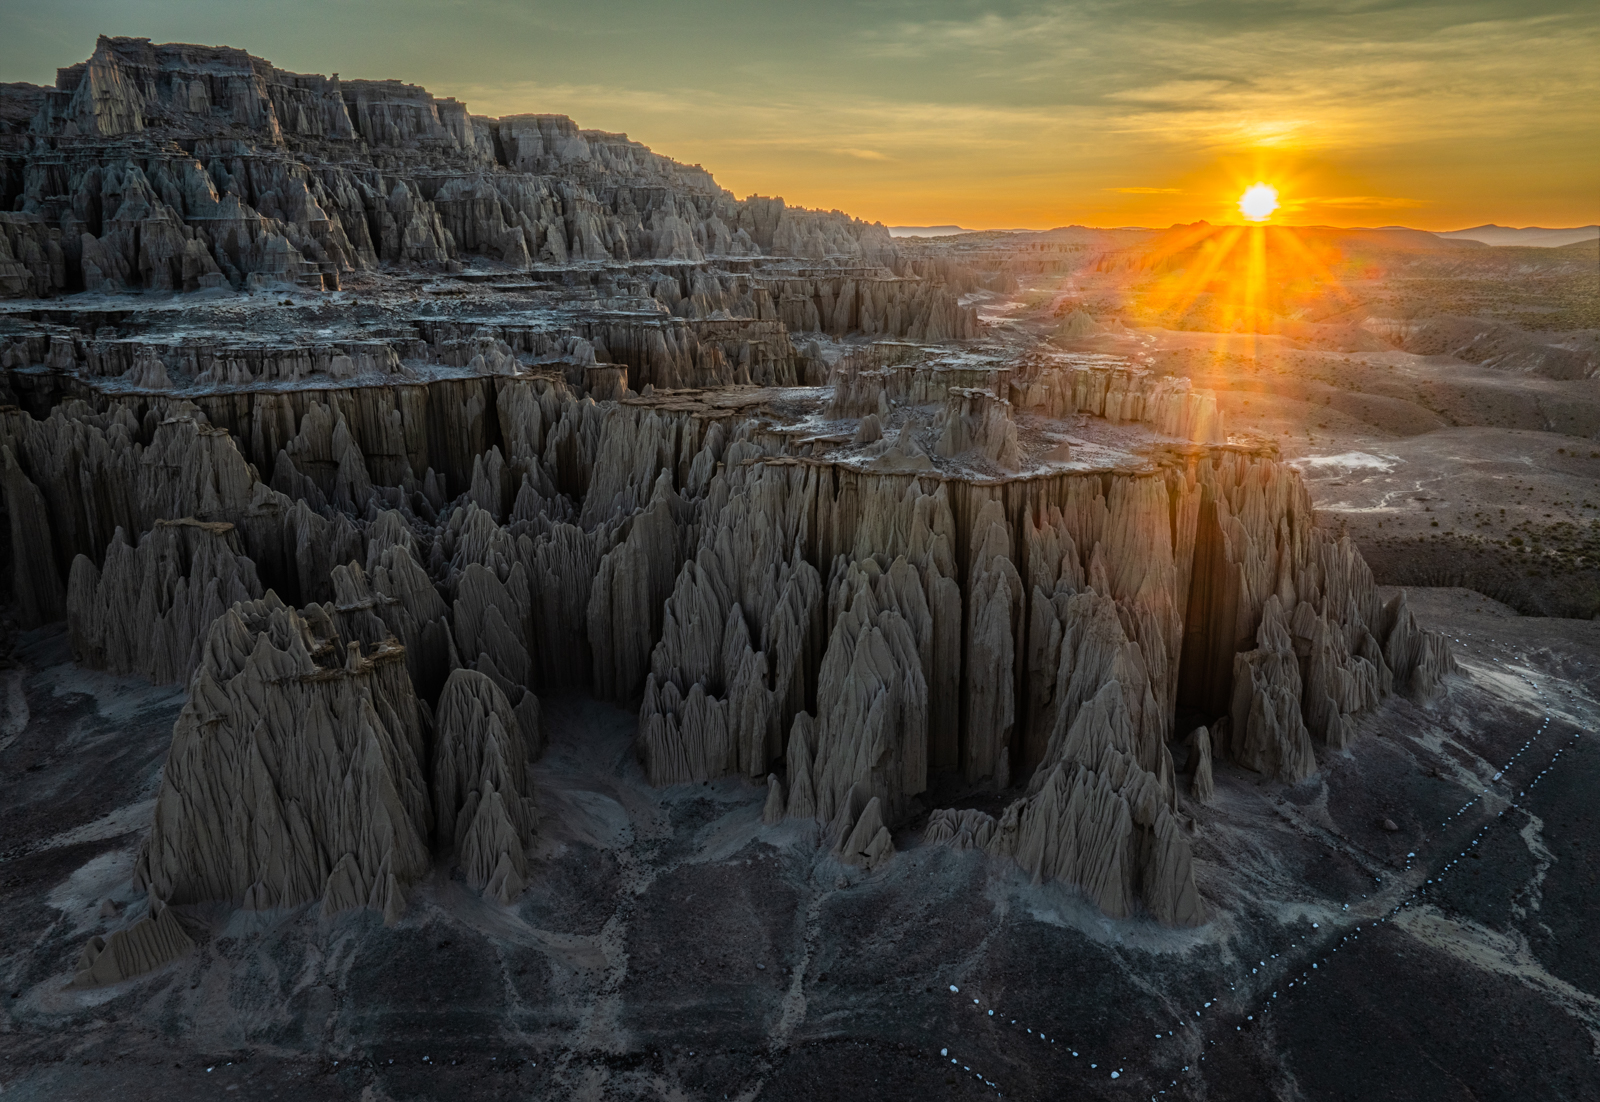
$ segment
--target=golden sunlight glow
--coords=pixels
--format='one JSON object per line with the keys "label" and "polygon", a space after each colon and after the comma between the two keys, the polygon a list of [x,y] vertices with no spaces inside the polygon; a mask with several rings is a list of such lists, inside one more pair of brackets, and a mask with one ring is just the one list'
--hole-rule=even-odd
{"label": "golden sunlight glow", "polygon": [[1151,323],[1173,329],[1209,331],[1218,334],[1219,347],[1240,339],[1250,342],[1265,334],[1294,335],[1302,323],[1290,320],[1308,313],[1335,316],[1357,302],[1335,273],[1344,260],[1340,248],[1316,232],[1269,224],[1215,226],[1200,222],[1171,229],[1153,242],[1146,268],[1155,275],[1147,299]]}
{"label": "golden sunlight glow", "polygon": [[1259,222],[1268,220],[1279,207],[1278,194],[1276,189],[1264,183],[1257,182],[1246,189],[1238,202],[1239,211],[1248,219]]}

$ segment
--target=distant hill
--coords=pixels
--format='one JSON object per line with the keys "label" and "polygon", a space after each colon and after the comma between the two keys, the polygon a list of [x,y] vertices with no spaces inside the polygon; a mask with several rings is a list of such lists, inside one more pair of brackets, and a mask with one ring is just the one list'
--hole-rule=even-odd
{"label": "distant hill", "polygon": [[1558,247],[1582,241],[1600,238],[1600,225],[1555,229],[1536,227],[1514,228],[1488,224],[1468,229],[1437,233],[1440,238],[1472,240],[1495,246],[1519,246]]}
{"label": "distant hill", "polygon": [[974,230],[954,225],[940,225],[938,226],[894,226],[888,227],[891,237],[899,238],[908,237],[940,237],[979,232],[1020,233],[1035,232],[1025,229]]}
{"label": "distant hill", "polygon": [[[1398,226],[1359,228],[1316,226],[1296,226],[1297,231],[1346,240],[1359,240],[1401,248],[1436,248],[1438,240],[1499,246],[1559,247],[1583,241],[1600,240],[1600,225],[1568,228],[1512,228],[1490,224],[1457,231],[1433,232]],[[1175,226],[1169,231],[1160,231],[1134,227],[1102,228],[1074,225],[1039,231],[1020,229],[975,230],[951,224],[932,226],[888,226],[891,237],[943,237],[974,233],[1035,233],[1054,241],[1074,241],[1104,243],[1115,235],[1128,235],[1136,238],[1165,232],[1189,231],[1193,227]],[[1199,228],[1208,225],[1202,222],[1193,225]]]}
{"label": "distant hill", "polygon": [[889,226],[890,235],[897,238],[914,236],[925,237],[940,237],[972,232],[977,232],[955,225],[942,225],[938,226]]}
{"label": "distant hill", "polygon": [[[1404,251],[1419,250],[1439,250],[1442,235],[1401,226],[1388,226],[1372,228],[1356,227],[1302,226],[1294,228],[1303,236],[1319,238],[1347,249],[1358,243],[1380,248]],[[1469,239],[1452,240],[1452,247],[1475,248],[1475,244],[1469,243]]]}
{"label": "distant hill", "polygon": [[1300,249],[1306,246],[1330,249],[1346,254],[1364,254],[1372,252],[1453,252],[1459,250],[1484,250],[1483,243],[1467,240],[1443,240],[1435,233],[1398,226],[1370,228],[1309,225],[1291,226],[1260,226],[1216,225],[1201,221],[1191,224],[1180,224],[1163,231],[1076,231],[1080,236],[1095,233],[1131,238],[1144,254],[1163,263],[1173,263],[1204,242],[1215,241],[1232,246],[1242,229],[1265,231],[1268,250]]}
{"label": "distant hill", "polygon": [[1040,236],[1059,243],[1105,244],[1114,245],[1145,240],[1163,231],[1142,227],[1114,227],[1102,228],[1079,225],[1069,225],[1042,231]]}

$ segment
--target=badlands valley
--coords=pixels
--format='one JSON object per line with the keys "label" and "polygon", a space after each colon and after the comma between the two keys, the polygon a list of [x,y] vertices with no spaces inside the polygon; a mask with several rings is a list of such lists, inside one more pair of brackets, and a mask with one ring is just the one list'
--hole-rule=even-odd
{"label": "badlands valley", "polygon": [[882,224],[723,191],[708,172],[554,114],[484,118],[411,84],[287,73],[239,50],[106,38],[50,87],[0,84],[0,471],[5,594],[0,705],[0,1088],[27,1097],[998,1098],[1596,1097],[1600,959],[1591,931],[1600,755],[1600,335],[1596,243],[1504,247],[1410,231],[1215,227],[893,238]]}

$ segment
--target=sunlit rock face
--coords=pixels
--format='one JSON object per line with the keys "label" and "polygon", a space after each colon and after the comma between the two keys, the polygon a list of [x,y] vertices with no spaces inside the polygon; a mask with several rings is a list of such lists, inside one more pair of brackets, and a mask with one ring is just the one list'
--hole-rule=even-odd
{"label": "sunlit rock face", "polygon": [[877,874],[919,844],[979,850],[1036,880],[1073,885],[1108,916],[1196,926],[1208,918],[1195,875],[1193,806],[1215,798],[1213,768],[1228,761],[1285,784],[1304,780],[1392,693],[1436,697],[1453,665],[1442,638],[1419,629],[1403,597],[1383,603],[1356,549],[1318,526],[1304,484],[1269,441],[1230,434],[1215,393],[1114,357],[1073,355],[984,326],[960,296],[984,285],[973,271],[902,257],[881,226],[720,191],[705,172],[553,115],[482,119],[410,85],[291,75],[240,52],[102,38],[90,62],[62,71],[55,89],[6,88],[6,216],[0,286],[19,299],[0,319],[0,440],[12,594],[27,626],[64,620],[83,666],[188,686],[136,877],[152,901],[142,925],[84,952],[81,983],[112,982],[188,950],[170,907],[374,909],[392,924],[437,862],[497,906],[513,903],[536,874],[528,856],[576,804],[536,794],[531,769],[550,740],[549,698],[595,697],[637,714],[633,777],[641,790],[742,777],[761,806],[747,827],[814,842],[807,855]]}

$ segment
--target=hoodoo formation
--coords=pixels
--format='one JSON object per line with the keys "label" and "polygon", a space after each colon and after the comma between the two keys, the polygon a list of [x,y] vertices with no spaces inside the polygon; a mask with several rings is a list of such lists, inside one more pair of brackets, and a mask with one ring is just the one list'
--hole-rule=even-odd
{"label": "hoodoo formation", "polygon": [[1443,693],[1453,659],[1441,635],[1419,629],[1403,595],[1383,601],[1357,548],[1317,522],[1306,487],[1269,438],[1231,432],[1214,392],[1126,361],[987,330],[961,298],[1010,277],[899,249],[883,226],[720,190],[708,173],[552,114],[484,118],[408,84],[289,74],[240,51],[107,38],[51,87],[0,85],[0,254],[3,481],[11,591],[26,627],[64,620],[83,667],[188,686],[134,876],[150,903],[136,923],[85,948],[75,983],[101,985],[150,969],[193,947],[178,915],[185,906],[372,908],[398,923],[413,887],[441,862],[492,903],[511,904],[530,883],[529,853],[568,806],[534,791],[551,697],[587,696],[637,711],[636,758],[655,787],[744,778],[754,805],[747,832],[781,830],[802,853],[877,873],[922,846],[980,849],[1036,881],[1073,885],[1108,916],[1193,927],[1209,917],[1195,874],[1196,806],[1210,800],[1221,762],[1291,785],[1357,741],[1357,719],[1398,693],[1423,701]]}

